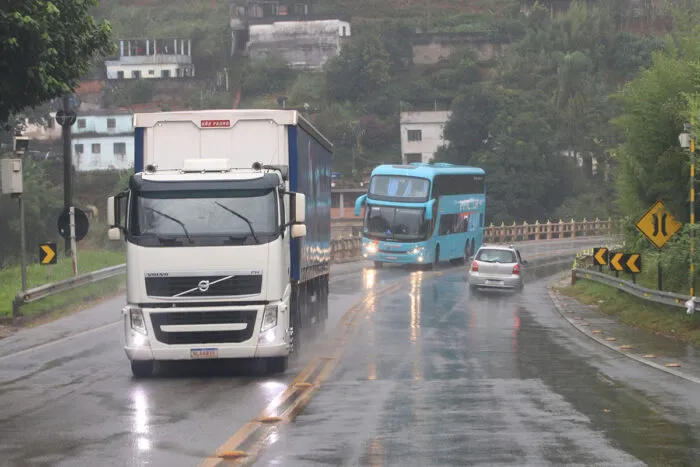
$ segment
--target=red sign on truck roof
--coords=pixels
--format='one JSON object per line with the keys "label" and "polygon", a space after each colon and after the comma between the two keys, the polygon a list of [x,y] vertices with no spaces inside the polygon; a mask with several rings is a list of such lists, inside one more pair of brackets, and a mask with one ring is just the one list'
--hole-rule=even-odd
{"label": "red sign on truck roof", "polygon": [[229,128],[231,125],[231,121],[229,120],[201,120],[201,127],[204,128]]}

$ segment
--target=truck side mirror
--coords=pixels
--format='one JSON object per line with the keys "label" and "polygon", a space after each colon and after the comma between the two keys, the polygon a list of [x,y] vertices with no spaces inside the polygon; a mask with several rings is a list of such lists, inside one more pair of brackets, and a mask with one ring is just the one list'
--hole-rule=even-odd
{"label": "truck side mirror", "polygon": [[303,224],[305,221],[305,216],[306,204],[305,195],[302,193],[294,193],[294,214],[291,220],[292,224]]}
{"label": "truck side mirror", "polygon": [[306,231],[306,225],[302,224],[295,224],[291,226],[291,237],[294,238],[298,238],[305,237],[307,232]]}
{"label": "truck side mirror", "polygon": [[108,230],[108,239],[112,241],[117,241],[121,239],[121,230],[117,227],[113,227]]}
{"label": "truck side mirror", "polygon": [[107,222],[109,227],[114,227],[118,225],[116,213],[117,210],[114,196],[108,197],[107,206]]}
{"label": "truck side mirror", "polygon": [[355,210],[354,212],[355,216],[360,216],[362,207],[366,200],[367,196],[366,194],[357,198],[356,202],[355,203]]}

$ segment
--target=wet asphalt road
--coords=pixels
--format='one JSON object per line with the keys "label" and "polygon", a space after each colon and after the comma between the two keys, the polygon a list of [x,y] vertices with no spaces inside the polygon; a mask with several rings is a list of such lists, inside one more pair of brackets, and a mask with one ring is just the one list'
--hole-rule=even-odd
{"label": "wet asphalt road", "polygon": [[[362,264],[334,265],[328,329],[333,329],[347,309],[369,292],[396,281],[402,287],[375,302],[334,374],[293,424],[282,427],[259,457],[256,465],[459,465],[478,464],[540,465],[569,463],[607,465],[692,465],[700,457],[698,433],[691,428],[700,422],[699,388],[628,360],[581,337],[552,310],[543,279],[532,278],[522,295],[480,294],[472,298],[466,287],[464,267],[442,267],[442,276],[433,278],[406,268],[364,269]],[[265,377],[244,366],[177,367],[156,380],[133,381],[122,348],[122,331],[118,321],[122,300],[117,298],[59,321],[0,340],[0,457],[3,465],[48,465],[195,466],[271,401],[319,349],[311,342],[284,377]],[[525,258],[573,252],[589,244],[551,241],[522,247]]]}

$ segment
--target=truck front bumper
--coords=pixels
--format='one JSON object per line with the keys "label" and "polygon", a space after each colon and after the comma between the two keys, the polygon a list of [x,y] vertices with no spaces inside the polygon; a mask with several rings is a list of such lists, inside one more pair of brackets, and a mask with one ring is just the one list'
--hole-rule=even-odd
{"label": "truck front bumper", "polygon": [[[281,302],[276,302],[266,306],[262,305],[240,307],[166,308],[144,308],[127,305],[123,310],[125,338],[124,350],[129,360],[175,360],[259,358],[285,356],[289,355],[289,309]],[[268,329],[264,333],[260,332],[264,315],[270,311],[265,309],[277,306],[276,324]]]}

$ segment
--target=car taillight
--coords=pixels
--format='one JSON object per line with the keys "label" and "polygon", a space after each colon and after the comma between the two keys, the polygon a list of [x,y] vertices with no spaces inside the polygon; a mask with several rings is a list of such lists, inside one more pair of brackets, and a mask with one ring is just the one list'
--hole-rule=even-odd
{"label": "car taillight", "polygon": [[519,274],[519,264],[515,264],[515,266],[513,268],[512,274],[517,275]]}
{"label": "car taillight", "polygon": [[478,272],[479,270],[479,266],[477,262],[475,261],[473,261],[471,269],[471,271]]}

